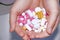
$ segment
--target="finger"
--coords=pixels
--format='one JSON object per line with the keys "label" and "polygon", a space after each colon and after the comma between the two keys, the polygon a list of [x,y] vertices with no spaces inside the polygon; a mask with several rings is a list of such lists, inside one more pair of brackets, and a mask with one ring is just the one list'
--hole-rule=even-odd
{"label": "finger", "polygon": [[25,35],[25,33],[24,32],[18,24],[17,22],[16,25],[15,31],[19,36],[24,37]]}
{"label": "finger", "polygon": [[36,33],[36,38],[45,38],[51,35],[47,35],[49,34],[45,31],[44,32]]}
{"label": "finger", "polygon": [[40,2],[40,0],[33,0],[33,2],[31,6],[30,5],[30,9],[34,9],[34,8],[39,6]]}
{"label": "finger", "polygon": [[[11,10],[10,17],[10,30],[11,32],[14,31],[16,23],[16,19],[19,11],[21,13],[24,11],[29,7],[32,1],[33,0],[17,0],[14,4]],[[27,5],[24,5],[25,4]]]}
{"label": "finger", "polygon": [[10,32],[14,31],[16,25],[15,25],[17,14],[16,16],[16,11],[13,10],[13,13],[11,10],[10,17]]}
{"label": "finger", "polygon": [[53,33],[59,23],[59,15],[58,17],[56,23],[52,31]]}
{"label": "finger", "polygon": [[25,31],[27,32],[29,37],[32,38],[37,38],[35,36],[35,32],[31,31]]}
{"label": "finger", "polygon": [[51,34],[55,24],[57,20],[57,16],[53,14],[49,16],[47,28],[47,32],[50,34]]}
{"label": "finger", "polygon": [[[51,0],[47,1],[49,0],[44,1],[46,0],[43,0],[44,4],[44,6],[49,15],[48,19],[48,23],[47,30],[48,34],[51,34],[53,29],[56,22],[56,21],[58,14],[58,4],[56,0],[51,1],[53,0]],[[53,3],[53,4],[52,5],[52,3]]]}
{"label": "finger", "polygon": [[43,0],[40,0],[40,8],[43,8]]}
{"label": "finger", "polygon": [[33,32],[29,32],[29,34],[27,34],[31,37],[29,38],[44,38],[49,36],[51,35],[47,35],[49,34],[45,31],[43,32],[38,32],[40,33]]}
{"label": "finger", "polygon": [[22,38],[25,40],[30,40],[30,38],[26,35]]}

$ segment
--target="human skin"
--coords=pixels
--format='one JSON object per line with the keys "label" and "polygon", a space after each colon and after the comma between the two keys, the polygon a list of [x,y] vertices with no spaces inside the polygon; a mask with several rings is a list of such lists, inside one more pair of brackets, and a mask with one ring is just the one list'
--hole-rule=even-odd
{"label": "human skin", "polygon": [[[58,11],[59,6],[58,8],[58,0],[16,0],[11,9],[10,16],[10,32],[13,32],[14,31],[25,40],[30,40],[30,38],[42,38],[50,36],[54,31],[56,29],[58,22],[59,18]],[[20,29],[18,23],[16,22],[17,20],[17,14],[18,16],[20,12],[21,13],[27,10],[28,9],[34,9],[35,7],[39,7],[38,6],[42,8],[44,7],[46,10],[48,14],[47,19],[48,21],[47,30],[43,32],[39,33],[31,32],[33,31],[29,32],[30,31],[25,32]]]}

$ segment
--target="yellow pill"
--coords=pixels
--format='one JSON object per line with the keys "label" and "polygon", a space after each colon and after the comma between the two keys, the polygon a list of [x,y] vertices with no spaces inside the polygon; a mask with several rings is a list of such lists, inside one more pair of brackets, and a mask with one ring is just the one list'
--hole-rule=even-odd
{"label": "yellow pill", "polygon": [[40,27],[41,30],[46,29],[44,27]]}
{"label": "yellow pill", "polygon": [[22,27],[22,30],[26,31],[28,29],[25,27],[26,26]]}
{"label": "yellow pill", "polygon": [[43,16],[44,16],[42,11],[38,12],[36,12],[36,14],[40,20],[41,18],[42,20]]}

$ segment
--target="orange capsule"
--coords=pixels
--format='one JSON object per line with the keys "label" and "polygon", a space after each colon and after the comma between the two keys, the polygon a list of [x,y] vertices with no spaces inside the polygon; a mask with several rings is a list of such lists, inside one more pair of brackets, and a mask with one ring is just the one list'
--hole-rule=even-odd
{"label": "orange capsule", "polygon": [[23,25],[22,30],[26,31],[28,29],[24,26]]}

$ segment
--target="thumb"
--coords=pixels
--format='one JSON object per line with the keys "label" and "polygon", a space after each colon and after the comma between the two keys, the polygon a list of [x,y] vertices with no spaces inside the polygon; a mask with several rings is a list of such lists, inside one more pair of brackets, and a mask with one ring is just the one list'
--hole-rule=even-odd
{"label": "thumb", "polygon": [[58,15],[56,14],[51,13],[53,14],[49,15],[48,22],[47,28],[47,32],[48,34],[52,34],[53,30],[54,27],[58,17]]}

